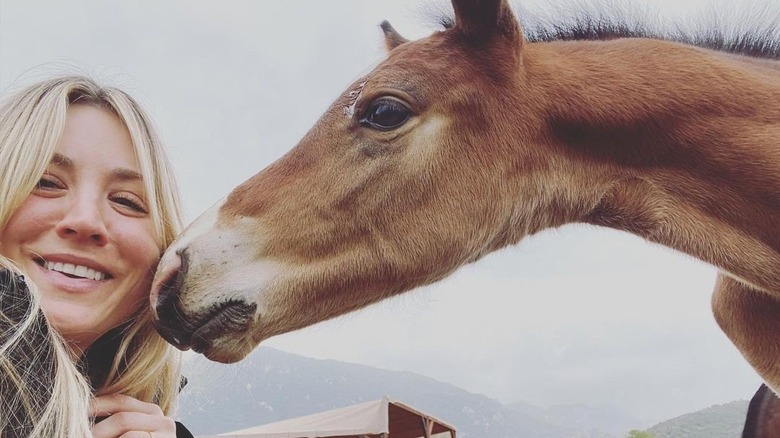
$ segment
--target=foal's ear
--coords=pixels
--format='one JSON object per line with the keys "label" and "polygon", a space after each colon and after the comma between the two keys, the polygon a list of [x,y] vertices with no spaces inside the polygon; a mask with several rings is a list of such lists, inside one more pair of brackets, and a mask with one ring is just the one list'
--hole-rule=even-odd
{"label": "foal's ear", "polygon": [[386,49],[388,52],[402,44],[409,41],[399,34],[391,25],[386,19],[380,25],[381,28],[384,34],[384,40]]}
{"label": "foal's ear", "polygon": [[491,39],[496,36],[501,36],[520,46],[523,40],[521,28],[507,0],[451,0],[455,13],[455,25],[454,29],[465,37],[467,41],[483,42]]}

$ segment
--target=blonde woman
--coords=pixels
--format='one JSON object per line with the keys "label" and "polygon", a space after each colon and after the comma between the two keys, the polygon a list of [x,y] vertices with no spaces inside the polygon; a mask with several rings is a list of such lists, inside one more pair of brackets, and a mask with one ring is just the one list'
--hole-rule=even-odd
{"label": "blonde woman", "polygon": [[1,436],[166,438],[192,436],[187,430],[169,417],[181,386],[180,353],[160,339],[150,321],[148,295],[151,279],[161,252],[181,229],[180,203],[169,161],[148,117],[131,97],[118,89],[101,86],[86,77],[56,77],[28,87],[4,100],[0,108],[0,327],[0,432]]}

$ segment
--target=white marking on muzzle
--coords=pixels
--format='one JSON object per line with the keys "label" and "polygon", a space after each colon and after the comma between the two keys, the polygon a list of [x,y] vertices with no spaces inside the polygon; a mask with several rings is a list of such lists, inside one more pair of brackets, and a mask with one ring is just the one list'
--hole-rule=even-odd
{"label": "white marking on muzzle", "polygon": [[188,261],[187,276],[181,298],[183,307],[194,310],[203,309],[227,300],[238,300],[257,304],[257,313],[262,313],[266,310],[267,293],[271,286],[287,268],[283,263],[261,258],[264,243],[263,234],[256,220],[249,217],[230,220],[226,223],[219,223],[219,211],[226,201],[222,200],[195,220],[176,240],[164,254],[161,266],[165,269],[179,269],[180,259],[176,252],[180,250],[186,250]]}
{"label": "white marking on muzzle", "polygon": [[154,307],[159,291],[157,284],[162,281],[174,271],[180,269],[181,265],[181,260],[177,252],[188,247],[193,240],[216,226],[218,214],[219,210],[226,200],[222,199],[213,206],[198,217],[178,236],[164,252],[158,264],[153,283],[152,293],[150,297]]}

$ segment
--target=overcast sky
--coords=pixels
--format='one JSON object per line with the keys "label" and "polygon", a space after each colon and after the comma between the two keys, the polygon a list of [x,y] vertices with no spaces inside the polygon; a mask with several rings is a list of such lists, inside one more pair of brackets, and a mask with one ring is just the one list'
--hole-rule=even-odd
{"label": "overcast sky", "polygon": [[[264,345],[314,358],[327,358],[420,373],[505,402],[522,400],[542,406],[561,403],[609,404],[648,420],[668,418],[719,403],[751,397],[760,381],[714,323],[709,304],[715,269],[623,233],[578,225],[545,232],[460,270],[449,279],[340,319],[268,340]],[[386,18],[407,37],[420,37],[429,32],[419,18],[418,2],[409,0],[249,1],[138,0],[133,2],[0,0],[0,95],[54,73],[81,72],[127,89],[148,108],[167,142],[184,197],[188,221],[292,147],[343,89],[383,57],[379,23]],[[666,11],[678,2],[663,1]]]}

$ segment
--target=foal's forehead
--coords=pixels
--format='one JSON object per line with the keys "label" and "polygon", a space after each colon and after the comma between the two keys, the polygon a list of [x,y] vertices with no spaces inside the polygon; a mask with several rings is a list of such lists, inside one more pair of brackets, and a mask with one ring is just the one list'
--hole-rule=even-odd
{"label": "foal's forehead", "polygon": [[406,101],[416,111],[423,111],[434,102],[442,102],[454,89],[473,86],[471,79],[477,78],[481,73],[475,69],[473,61],[468,59],[470,51],[450,35],[450,31],[441,31],[424,38],[403,44],[390,51],[385,59],[363,77],[357,80],[344,91],[332,108],[332,113],[337,113],[353,117],[357,111],[363,110],[374,99],[385,96],[392,96]]}
{"label": "foal's forehead", "polygon": [[396,48],[389,53],[386,59],[382,62],[362,80],[366,82],[365,89],[390,88],[399,89],[414,95],[421,95],[428,91],[438,83],[447,82],[447,77],[459,70],[467,67],[466,56],[458,46],[439,33],[419,40],[410,42]]}

